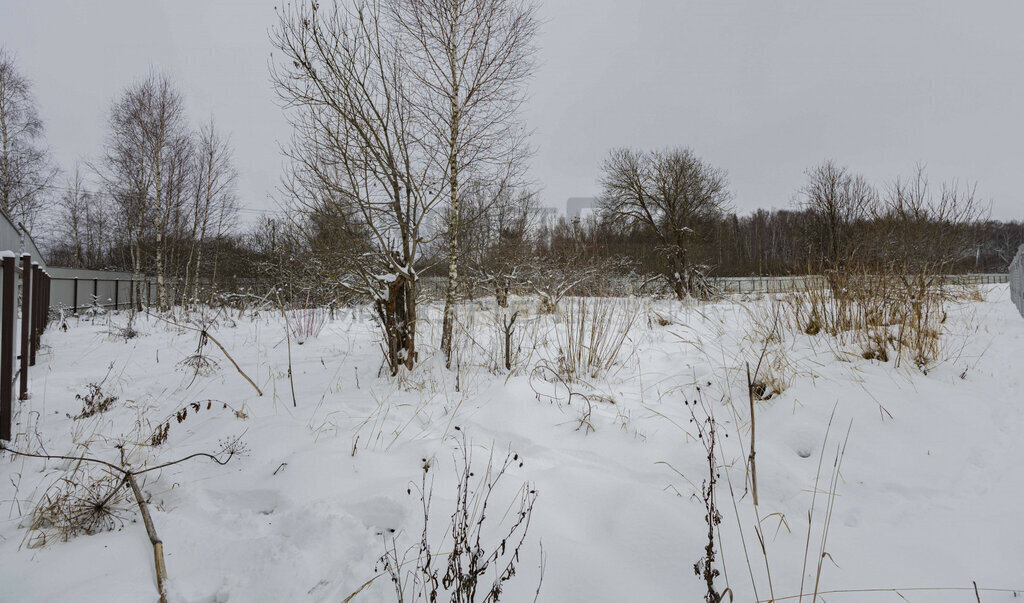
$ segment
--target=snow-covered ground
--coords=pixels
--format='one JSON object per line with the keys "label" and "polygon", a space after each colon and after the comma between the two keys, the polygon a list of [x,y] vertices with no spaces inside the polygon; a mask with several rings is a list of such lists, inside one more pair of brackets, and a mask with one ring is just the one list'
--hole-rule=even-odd
{"label": "snow-covered ground", "polygon": [[[129,463],[153,465],[197,452],[216,452],[221,441],[240,435],[249,453],[221,466],[200,458],[148,474],[142,488],[151,499],[155,528],[164,541],[171,601],[342,601],[379,573],[378,560],[393,537],[400,554],[419,541],[423,523],[418,487],[426,463],[433,488],[431,520],[435,554],[447,552],[442,537],[455,504],[456,463],[463,438],[472,446],[475,472],[511,451],[523,458],[502,479],[487,523],[510,522],[506,509],[525,482],[538,494],[516,576],[508,583],[502,601],[533,601],[545,559],[539,602],[698,601],[705,591],[692,566],[703,555],[707,533],[700,490],[709,470],[687,403],[700,397],[718,421],[721,452],[717,499],[721,514],[717,586],[730,587],[737,601],[764,600],[813,591],[826,516],[832,501],[819,590],[902,588],[900,592],[825,594],[834,601],[974,601],[973,581],[982,589],[1024,589],[1024,443],[1024,323],[1002,285],[986,289],[985,300],[952,305],[945,326],[945,360],[928,370],[865,359],[823,334],[785,333],[768,355],[784,392],[755,406],[759,505],[756,512],[744,481],[750,431],[743,363],[756,362],[762,343],[750,320],[769,300],[737,299],[707,304],[643,301],[618,362],[609,371],[571,386],[587,400],[530,368],[555,361],[554,317],[531,317],[520,322],[538,348],[512,377],[485,365],[493,334],[486,302],[467,308],[474,337],[464,339],[457,371],[448,371],[432,356],[439,326],[429,319],[421,325],[421,365],[398,380],[382,374],[378,337],[370,315],[360,309],[340,311],[316,338],[291,347],[296,405],[289,386],[286,332],[279,312],[220,319],[211,332],[265,393],[261,398],[213,344],[203,350],[217,365],[211,374],[196,376],[180,363],[196,352],[198,333],[152,318],[139,318],[140,336],[126,341],[112,333],[126,315],[70,320],[66,331],[51,326],[31,378],[31,400],[16,403],[15,448],[53,454],[88,454],[117,462],[116,442],[145,437],[169,419],[167,441],[159,446],[130,446]],[[121,528],[35,548],[28,525],[33,506],[69,463],[4,455],[0,460],[0,601],[155,601],[153,552],[141,522],[129,504]],[[118,397],[109,410],[77,420],[89,382]],[[365,587],[352,601],[395,600],[386,575]],[[835,455],[849,434],[833,498],[829,493]],[[981,590],[982,601],[1016,600],[1022,594]],[[819,491],[808,537],[808,518],[816,477]],[[179,423],[175,413],[194,401],[200,405]],[[757,541],[758,514],[767,556]]]}

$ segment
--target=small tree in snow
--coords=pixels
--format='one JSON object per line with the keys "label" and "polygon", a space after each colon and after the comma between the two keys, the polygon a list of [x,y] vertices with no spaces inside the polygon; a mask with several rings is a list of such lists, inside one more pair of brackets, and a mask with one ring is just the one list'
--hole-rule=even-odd
{"label": "small tree in snow", "polygon": [[725,171],[705,163],[688,147],[646,152],[622,148],[613,150],[602,166],[603,176],[601,181],[603,188],[602,208],[608,216],[625,228],[635,228],[645,231],[657,240],[664,258],[662,274],[678,299],[704,292],[702,275],[693,261],[692,247],[697,243],[702,227],[721,217],[729,199]]}
{"label": "small tree in snow", "polygon": [[278,23],[271,34],[272,42],[284,57],[272,67],[272,78],[295,132],[286,153],[294,165],[284,187],[306,216],[331,217],[331,231],[343,241],[343,265],[335,266],[337,283],[372,299],[384,336],[385,357],[393,375],[403,366],[411,369],[415,361],[416,306],[418,277],[415,268],[430,234],[427,227],[442,196],[443,160],[439,159],[430,135],[431,124],[426,123],[415,104],[401,29],[383,0],[359,0],[351,5],[311,1],[292,4],[278,10]]}

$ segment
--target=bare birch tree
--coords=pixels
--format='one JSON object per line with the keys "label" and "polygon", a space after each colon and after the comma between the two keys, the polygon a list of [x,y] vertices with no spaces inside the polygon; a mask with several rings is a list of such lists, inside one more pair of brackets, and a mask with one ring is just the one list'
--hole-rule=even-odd
{"label": "bare birch tree", "polygon": [[197,135],[195,154],[196,161],[193,184],[193,197],[191,239],[189,259],[186,265],[186,287],[188,287],[188,273],[192,272],[192,304],[199,303],[201,275],[203,271],[203,252],[209,236],[213,238],[215,246],[237,213],[235,190],[237,174],[233,164],[233,151],[229,141],[217,128],[212,118],[209,123],[201,128]]}
{"label": "bare birch tree", "polygon": [[88,214],[90,204],[93,200],[92,196],[86,189],[80,170],[76,165],[74,175],[67,180],[65,189],[59,200],[58,227],[59,234],[65,243],[70,246],[72,260],[71,267],[84,267],[86,263],[86,239],[88,228]]}
{"label": "bare birch tree", "polygon": [[20,222],[30,229],[39,215],[48,196],[50,186],[58,173],[43,142],[43,126],[29,80],[17,68],[13,55],[4,48],[0,48],[0,209],[7,213],[15,222]]}
{"label": "bare birch tree", "polygon": [[192,140],[185,113],[184,98],[166,75],[152,74],[147,78],[128,87],[113,104],[108,122],[109,129],[101,173],[109,192],[118,206],[121,221],[130,243],[134,271],[138,277],[142,273],[144,243],[148,234],[152,234],[154,266],[157,282],[158,305],[164,309],[169,305],[167,272],[169,247],[168,232],[173,218],[178,218],[190,186],[192,158]]}
{"label": "bare birch tree", "polygon": [[271,34],[272,43],[283,55],[272,66],[272,79],[295,132],[286,153],[294,165],[284,187],[296,205],[307,212],[333,215],[336,232],[344,233],[349,250],[346,265],[333,267],[337,283],[372,298],[383,332],[385,357],[393,375],[403,366],[413,368],[416,359],[417,267],[441,193],[443,173],[429,143],[428,128],[412,102],[404,38],[383,0],[360,0],[346,6],[314,0],[294,3],[278,10],[278,22]]}
{"label": "bare birch tree", "polygon": [[56,211],[49,218],[52,225],[50,236],[56,243],[49,251],[48,258],[52,264],[79,268],[98,269],[110,268],[110,250],[116,239],[112,229],[110,198],[93,188],[86,182],[82,167],[77,164],[73,174],[67,178],[56,203]]}
{"label": "bare birch tree", "polygon": [[536,4],[523,0],[388,0],[388,5],[403,33],[409,38],[403,58],[416,85],[414,101],[437,144],[437,150],[445,159],[445,183],[449,202],[447,212],[447,278],[441,344],[448,366],[451,361],[456,292],[459,285],[459,239],[462,226],[460,197],[471,181],[502,182],[516,178],[521,172],[526,149],[523,131],[517,119],[524,97],[524,85],[533,70],[535,49],[534,41],[538,27]]}

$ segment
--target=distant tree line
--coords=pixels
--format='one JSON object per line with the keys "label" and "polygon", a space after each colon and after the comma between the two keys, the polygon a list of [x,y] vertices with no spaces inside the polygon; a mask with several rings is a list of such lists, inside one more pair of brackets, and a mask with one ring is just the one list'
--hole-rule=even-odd
{"label": "distant tree line", "polygon": [[[8,51],[0,51],[0,209],[38,235],[52,265],[121,270],[156,276],[160,304],[199,299],[208,288],[262,295],[271,287],[310,292],[319,300],[359,299],[374,302],[387,325],[395,363],[406,363],[413,349],[411,327],[425,278],[444,285],[427,291],[445,301],[447,321],[455,297],[483,291],[504,299],[510,292],[591,288],[613,278],[630,279],[679,297],[709,294],[709,277],[820,273],[849,267],[924,266],[936,272],[1004,271],[1024,239],[1023,223],[990,220],[971,187],[931,184],[923,168],[896,182],[874,183],[831,160],[810,168],[790,207],[739,214],[734,209],[726,170],[709,164],[690,148],[612,150],[600,167],[601,198],[594,214],[574,221],[544,212],[523,170],[527,152],[516,116],[532,56],[536,19],[529,3],[468,1],[424,3],[415,10],[390,0],[363,0],[357,10],[305,2],[281,10],[271,41],[288,57],[275,65],[272,79],[289,112],[295,134],[285,153],[291,165],[281,187],[283,210],[246,225],[239,224],[233,149],[213,120],[196,125],[187,117],[184,97],[169,78],[156,72],[126,88],[112,101],[97,154],[62,176],[49,155],[31,86]],[[463,58],[456,74],[435,72],[453,57]],[[462,46],[459,31],[471,37]]]}
{"label": "distant tree line", "polygon": [[[512,282],[521,291],[553,272],[580,272],[627,277],[660,283],[662,289],[675,295],[701,294],[694,289],[703,277],[818,274],[851,266],[868,269],[925,266],[936,273],[1003,272],[1024,240],[1024,223],[989,220],[972,189],[953,185],[932,187],[923,168],[879,190],[834,162],[827,161],[806,171],[806,184],[797,191],[792,208],[755,211],[744,216],[728,209],[723,172],[713,170],[708,181],[673,199],[653,198],[670,190],[687,190],[684,185],[655,185],[661,193],[638,192],[628,199],[611,199],[607,191],[596,211],[582,220],[550,216],[540,209],[536,193],[525,187],[496,190],[479,182],[464,195],[460,270],[471,277],[463,292],[476,289],[494,293]],[[253,278],[268,282],[291,279],[294,287],[330,282],[312,274],[304,275],[290,266],[314,266],[340,276],[351,256],[351,239],[339,236],[338,220],[328,212],[312,212],[286,221],[266,219],[257,228],[264,233],[250,238],[261,243],[261,274]],[[438,245],[426,245],[416,269],[420,278],[443,275],[444,250]],[[691,151],[679,150],[647,155],[654,162],[668,158],[703,166]],[[697,208],[682,211],[682,205],[693,202],[699,194],[710,194]],[[624,155],[616,150],[605,169],[621,165]],[[615,181],[611,193],[621,191],[621,181]],[[646,154],[635,152],[631,161]]]}
{"label": "distant tree line", "polygon": [[[581,220],[554,216],[541,210],[537,193],[528,187],[493,186],[479,181],[467,186],[461,199],[462,233],[459,243],[459,269],[466,277],[459,295],[493,294],[500,298],[511,292],[535,292],[546,286],[571,283],[576,291],[600,292],[601,284],[617,277],[677,295],[699,295],[696,285],[706,277],[819,274],[850,267],[861,269],[926,269],[934,273],[1004,272],[1024,239],[1024,222],[988,220],[972,189],[950,185],[933,187],[922,169],[879,190],[832,161],[810,168],[792,206],[740,215],[728,208],[726,194],[718,187],[704,186],[703,190],[719,191],[700,210],[660,220],[653,206],[638,219],[622,215],[623,200],[609,202],[606,195],[595,212]],[[294,291],[314,291],[317,299],[369,299],[348,285],[360,248],[344,220],[327,206],[308,211],[264,217],[246,233],[224,238],[221,249],[225,286],[250,286],[259,291],[277,284]],[[446,279],[447,239],[427,237],[414,268],[418,279]],[[660,153],[684,161],[697,161],[692,151]],[[436,288],[423,291],[442,297],[443,291]],[[624,210],[636,213],[639,201]],[[724,173],[714,172],[714,179],[724,181]],[[674,211],[670,202],[658,202]]]}

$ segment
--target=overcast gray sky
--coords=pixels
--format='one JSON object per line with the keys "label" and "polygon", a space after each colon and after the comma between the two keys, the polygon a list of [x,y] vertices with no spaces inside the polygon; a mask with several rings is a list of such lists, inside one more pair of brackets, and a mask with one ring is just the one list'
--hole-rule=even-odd
{"label": "overcast gray sky", "polygon": [[[882,184],[926,162],[933,182],[954,178],[974,184],[997,218],[1024,219],[1019,180],[1024,160],[1024,35],[1024,3],[1019,0],[785,0],[550,0],[542,4],[540,62],[525,115],[537,151],[532,175],[542,188],[543,204],[563,208],[566,197],[598,194],[599,165],[609,149],[616,146],[659,147],[685,145],[729,172],[735,207],[740,211],[789,205],[807,167],[830,157]],[[157,67],[178,80],[197,122],[212,114],[230,134],[236,149],[242,202],[251,210],[268,209],[282,167],[278,144],[290,134],[267,78],[271,50],[266,32],[275,20],[275,0],[0,0],[0,43],[16,53],[21,68],[32,78],[46,123],[48,141],[63,168],[72,169],[76,159],[96,156],[103,138],[106,110],[122,88]]]}

